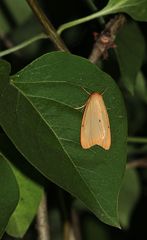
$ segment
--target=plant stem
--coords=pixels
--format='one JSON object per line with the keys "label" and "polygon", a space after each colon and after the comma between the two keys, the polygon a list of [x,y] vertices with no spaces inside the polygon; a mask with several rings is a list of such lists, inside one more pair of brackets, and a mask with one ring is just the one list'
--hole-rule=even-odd
{"label": "plant stem", "polygon": [[73,21],[71,21],[62,25],[58,28],[57,33],[60,35],[63,31],[67,29],[83,23],[87,22],[96,18],[100,17],[113,13],[115,13],[115,10],[114,12],[112,11],[116,9],[115,8],[113,9],[114,8],[109,8],[105,7],[105,8],[97,12],[82,18],[77,19]]}
{"label": "plant stem", "polygon": [[56,29],[55,29],[38,4],[37,0],[26,0],[30,6],[32,10],[35,14],[42,25],[46,33],[54,44],[57,49],[63,51],[69,52],[68,48],[66,46],[60,37],[56,32]]}
{"label": "plant stem", "polygon": [[50,240],[50,233],[48,217],[47,204],[47,200],[46,195],[44,192],[40,205],[38,209],[37,216],[36,221],[37,219],[37,226],[38,238],[36,239],[41,240]]}
{"label": "plant stem", "polygon": [[147,138],[139,137],[128,137],[127,141],[130,143],[147,143]]}
{"label": "plant stem", "polygon": [[147,168],[147,159],[137,159],[139,160],[135,160],[131,162],[127,163],[126,168],[126,169],[141,168]]}
{"label": "plant stem", "polygon": [[[86,1],[89,7],[93,13],[98,12],[98,10],[96,6],[92,0],[88,0]],[[105,21],[103,17],[101,17],[97,18],[98,21],[101,26],[103,26],[105,23]]]}
{"label": "plant stem", "polygon": [[33,37],[30,39],[23,42],[22,43],[15,46],[6,50],[0,52],[0,57],[2,57],[9,54],[19,50],[25,47],[26,47],[34,42],[39,40],[42,39],[48,38],[48,36],[46,34],[42,33],[38,35],[34,37]]}

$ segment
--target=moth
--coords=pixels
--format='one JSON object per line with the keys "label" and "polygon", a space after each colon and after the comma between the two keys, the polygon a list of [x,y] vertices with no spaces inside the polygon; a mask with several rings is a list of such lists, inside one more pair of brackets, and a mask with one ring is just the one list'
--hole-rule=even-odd
{"label": "moth", "polygon": [[85,107],[81,125],[81,134],[80,139],[82,148],[87,149],[95,145],[98,145],[107,150],[110,148],[111,144],[111,137],[110,124],[108,115],[106,107],[102,95],[96,92],[95,92],[90,95],[90,96],[85,105]]}

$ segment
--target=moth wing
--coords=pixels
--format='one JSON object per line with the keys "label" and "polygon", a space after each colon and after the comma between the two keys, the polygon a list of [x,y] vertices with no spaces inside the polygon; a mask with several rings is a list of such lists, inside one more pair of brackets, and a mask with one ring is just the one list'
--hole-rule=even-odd
{"label": "moth wing", "polygon": [[103,98],[100,94],[96,93],[93,93],[87,101],[82,120],[81,131],[81,146],[85,149],[87,149],[95,145],[98,145],[102,147],[106,150],[110,149],[111,141],[110,125],[107,111],[104,103]]}

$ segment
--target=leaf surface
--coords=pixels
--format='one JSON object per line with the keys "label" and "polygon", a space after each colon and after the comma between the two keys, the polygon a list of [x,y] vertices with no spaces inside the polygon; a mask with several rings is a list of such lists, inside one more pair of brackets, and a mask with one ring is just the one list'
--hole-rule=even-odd
{"label": "leaf surface", "polygon": [[10,218],[8,225],[7,224],[6,232],[10,235],[16,238],[22,238],[28,229],[32,221],[36,214],[42,197],[43,191],[40,185],[36,183],[36,182],[32,180],[24,174],[17,168],[13,166],[13,170],[17,180],[18,184],[19,184],[20,194],[19,202],[15,210]]}
{"label": "leaf surface", "polygon": [[7,159],[0,153],[0,240],[5,230],[7,224],[12,213],[16,207],[19,197],[19,191],[17,183],[14,175],[9,164]]}
{"label": "leaf surface", "polygon": [[121,224],[123,228],[129,228],[130,221],[131,215],[137,202],[141,192],[139,180],[137,173],[134,169],[128,169],[125,174],[123,184],[120,192],[119,203],[119,215]]}
{"label": "leaf surface", "polygon": [[117,47],[116,49],[116,53],[118,60],[120,68],[121,74],[121,79],[127,90],[131,92],[133,95],[135,87],[137,75],[140,69],[143,62],[145,50],[145,42],[141,32],[138,27],[136,23],[132,22],[128,23],[128,25],[127,23],[119,33],[116,40]]}

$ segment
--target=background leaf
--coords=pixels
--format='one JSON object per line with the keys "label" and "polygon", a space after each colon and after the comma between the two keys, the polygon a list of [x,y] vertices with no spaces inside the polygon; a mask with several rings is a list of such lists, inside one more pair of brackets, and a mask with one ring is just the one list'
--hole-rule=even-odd
{"label": "background leaf", "polygon": [[20,25],[24,23],[24,22],[28,20],[32,13],[31,10],[25,0],[18,0],[20,1],[15,0],[11,1],[12,0],[5,0],[5,3],[7,7],[12,15],[16,23]]}
{"label": "background leaf", "polygon": [[20,194],[19,202],[15,210],[10,219],[6,229],[6,232],[10,235],[17,238],[22,238],[28,229],[33,219],[36,214],[38,208],[42,197],[43,191],[40,185],[35,182],[29,178],[18,169],[17,168],[13,166],[13,170],[17,180],[18,184],[19,184]]}
{"label": "background leaf", "polygon": [[121,79],[127,90],[131,92],[132,93],[134,93],[135,83],[136,85],[136,80],[138,72],[140,69],[143,62],[145,50],[145,42],[141,32],[138,27],[136,23],[132,22],[131,22],[127,24],[126,24],[122,30],[121,30],[117,36],[116,41],[117,46],[116,51],[117,56],[121,73]]}
{"label": "background leaf", "polygon": [[19,191],[17,183],[15,177],[7,160],[0,152],[0,240],[5,230],[5,228],[7,224],[12,213],[16,207],[19,197]]}
{"label": "background leaf", "polygon": [[84,240],[88,240],[92,239],[95,240],[99,239],[104,240],[110,240],[110,235],[107,228],[106,229],[106,225],[103,225],[100,221],[99,223],[98,219],[93,218],[92,216],[87,214],[88,215],[83,217],[82,222],[83,238]]}
{"label": "background leaf", "polygon": [[1,8],[0,11],[0,33],[2,37],[3,35],[8,33],[10,29],[9,25],[7,21],[4,16],[4,13],[3,15]]}
{"label": "background leaf", "polygon": [[119,215],[121,224],[123,228],[128,228],[129,226],[131,215],[138,200],[140,195],[140,185],[138,176],[136,171],[131,169],[127,169],[129,170],[126,170],[124,179],[122,187],[120,192],[119,203]]}
{"label": "background leaf", "polygon": [[[126,114],[123,99],[117,86],[111,78],[87,60],[70,54],[59,52],[54,52],[43,56],[33,62],[13,77],[11,84],[5,83],[5,90],[0,100],[0,108],[1,114],[0,121],[3,128],[24,156],[40,171],[49,179],[82,200],[88,208],[92,210],[102,221],[111,225],[119,226],[117,215],[117,200],[123,174],[125,168],[126,152],[127,125],[126,120]],[[80,145],[80,140],[79,140],[82,115],[81,111],[74,108],[81,106],[86,102],[88,95],[83,88],[91,92],[95,91],[102,93],[106,90],[103,96],[109,114],[112,137],[112,144],[109,151],[105,151],[100,147],[96,146],[89,150],[83,150]],[[0,90],[3,93],[3,88],[1,83]]]}
{"label": "background leaf", "polygon": [[135,85],[135,92],[138,97],[143,101],[146,103],[147,103],[147,87],[146,80],[142,72],[140,72],[142,71],[138,72]]}

